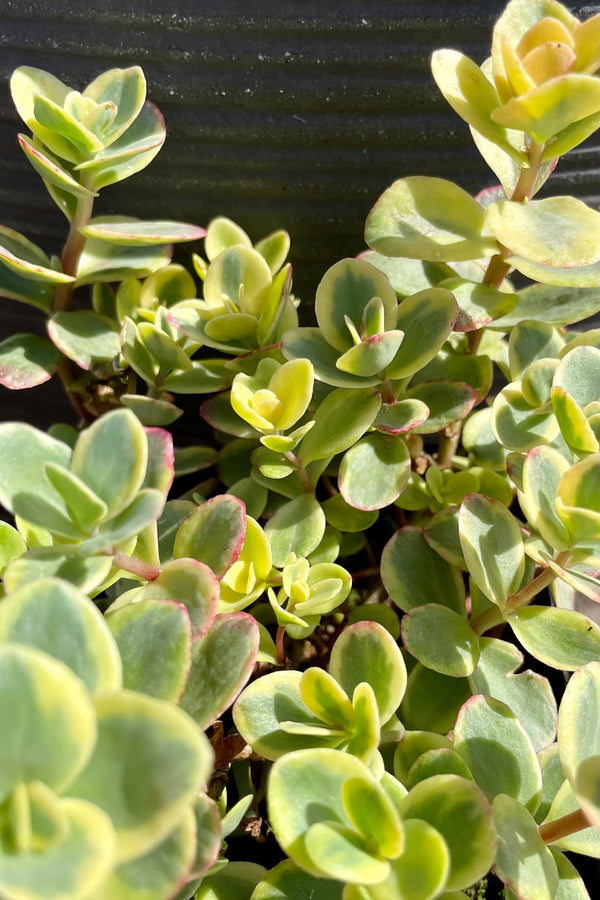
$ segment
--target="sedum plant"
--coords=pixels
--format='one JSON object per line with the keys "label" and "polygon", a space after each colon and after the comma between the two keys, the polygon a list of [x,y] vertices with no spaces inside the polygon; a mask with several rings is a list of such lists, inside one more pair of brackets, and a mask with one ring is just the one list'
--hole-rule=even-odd
{"label": "sedum plant", "polygon": [[[433,75],[446,100],[466,123],[497,182],[474,197],[447,180],[409,175],[385,190],[366,219],[366,252],[332,265],[316,289],[313,326],[299,326],[286,231],[276,231],[257,242],[223,216],[199,226],[92,214],[98,191],[143,169],[159,151],[166,133],[139,68],[106,71],[80,93],[39,69],[20,67],[10,80],[15,104],[28,130],[18,142],[69,223],[63,253],[55,259],[8,227],[0,229],[0,295],[34,307],[48,334],[17,334],[0,343],[0,382],[10,390],[32,388],[57,374],[78,423],[57,423],[46,433],[20,421],[0,423],[0,576],[0,898],[7,900],[448,900],[505,896],[505,900],[583,900],[590,895],[570,853],[599,859],[600,603],[600,418],[598,330],[576,325],[598,311],[600,215],[573,197],[536,198],[561,157],[595,131],[600,110],[598,16],[582,22],[555,0],[511,0],[494,28],[491,57],[480,65],[451,49],[433,55]],[[200,403],[199,443],[177,447],[169,429],[182,414],[176,395],[195,394]],[[172,244],[203,239],[189,266],[172,262]]]}

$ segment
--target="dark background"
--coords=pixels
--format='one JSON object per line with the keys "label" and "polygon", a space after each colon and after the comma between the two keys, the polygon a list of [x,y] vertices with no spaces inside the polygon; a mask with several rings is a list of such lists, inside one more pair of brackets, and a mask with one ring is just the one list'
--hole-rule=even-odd
{"label": "dark background", "polygon": [[[168,131],[165,147],[149,168],[120,184],[105,189],[96,202],[95,214],[119,213],[147,218],[173,218],[204,225],[215,215],[226,214],[241,224],[255,241],[280,226],[291,232],[295,292],[309,308],[319,279],[336,260],[362,251],[364,219],[381,192],[396,178],[414,174],[447,177],[474,194],[497,180],[477,153],[468,128],[442,99],[429,70],[430,53],[443,46],[460,49],[479,63],[489,54],[492,25],[504,7],[502,0],[439,0],[435,4],[417,0],[220,0],[104,0],[100,3],[0,0],[0,143],[4,158],[0,173],[0,222],[26,234],[47,252],[60,252],[67,224],[17,145],[16,132],[26,129],[13,108],[9,88],[10,73],[20,64],[46,69],[78,90],[107,68],[141,64],[148,80],[148,95],[163,111]],[[544,193],[573,194],[597,206],[598,138],[591,138],[562,161]],[[0,418],[25,418],[43,427],[70,415],[54,379],[46,386],[16,393],[0,387]],[[18,331],[43,330],[43,316],[32,308],[7,300],[1,302],[0,339]],[[585,19],[593,8],[576,2],[571,9]],[[191,248],[187,246],[178,250],[177,258],[187,262]]]}

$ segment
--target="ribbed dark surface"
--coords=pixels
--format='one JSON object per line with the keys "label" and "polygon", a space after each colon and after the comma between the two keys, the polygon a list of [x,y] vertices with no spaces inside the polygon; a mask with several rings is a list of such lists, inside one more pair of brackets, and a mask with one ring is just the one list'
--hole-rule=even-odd
{"label": "ribbed dark surface", "polygon": [[[279,226],[290,230],[296,292],[308,303],[324,270],[338,258],[361,251],[364,218],[382,190],[398,177],[418,173],[450,178],[473,193],[496,180],[476,152],[468,130],[442,99],[429,71],[429,55],[440,46],[456,47],[480,62],[488,55],[491,27],[503,8],[502,0],[438,0],[436,4],[410,0],[305,0],[233,0],[217,3],[200,0],[133,0],[67,3],[0,0],[0,139],[5,163],[0,171],[0,221],[25,233],[49,251],[58,251],[65,224],[16,145],[15,133],[22,127],[10,100],[8,79],[15,66],[26,64],[47,69],[79,89],[107,67],[142,64],[148,81],[148,94],[162,110],[169,130],[166,145],[151,167],[128,181],[103,191],[95,212],[120,212],[143,217],[169,217],[205,224],[216,214],[227,214],[244,226],[255,240]],[[592,139],[564,160],[552,181],[552,193],[571,193],[597,203],[598,140]],[[10,304],[20,318],[20,307]]]}

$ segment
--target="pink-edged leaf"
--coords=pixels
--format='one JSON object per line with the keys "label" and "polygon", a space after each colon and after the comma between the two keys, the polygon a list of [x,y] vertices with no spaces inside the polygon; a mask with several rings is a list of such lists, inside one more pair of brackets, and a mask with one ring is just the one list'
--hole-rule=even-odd
{"label": "pink-edged leaf", "polygon": [[201,728],[205,728],[232,704],[249,679],[254,667],[259,647],[259,633],[258,624],[252,616],[242,612],[217,615],[208,633],[195,641],[192,648],[192,664],[187,686],[179,704],[191,716]]}
{"label": "pink-edged leaf", "polygon": [[183,522],[178,531],[174,546],[174,558],[187,557],[201,561],[210,567],[220,579],[239,557],[244,542],[246,531],[245,504],[233,495],[223,494],[212,498],[201,505]]}
{"label": "pink-edged leaf", "polygon": [[0,384],[12,390],[17,390],[33,387],[49,380],[55,371],[61,353],[47,340],[37,335],[31,334],[17,334],[0,343]]}
{"label": "pink-edged leaf", "polygon": [[174,448],[171,434],[163,428],[149,427],[145,429],[148,442],[148,458],[146,474],[142,486],[158,489],[166,496],[172,484],[174,476]]}
{"label": "pink-edged leaf", "polygon": [[219,581],[210,568],[203,563],[192,559],[184,558],[175,560],[164,566],[158,578],[135,591],[135,602],[151,599],[167,599],[185,605],[191,623],[192,635],[194,640],[204,635],[211,626],[216,614],[219,597]]}
{"label": "pink-edged leaf", "polygon": [[191,224],[169,221],[144,221],[135,219],[124,221],[110,217],[98,217],[79,230],[85,236],[125,246],[140,246],[200,240],[206,236],[206,229]]}

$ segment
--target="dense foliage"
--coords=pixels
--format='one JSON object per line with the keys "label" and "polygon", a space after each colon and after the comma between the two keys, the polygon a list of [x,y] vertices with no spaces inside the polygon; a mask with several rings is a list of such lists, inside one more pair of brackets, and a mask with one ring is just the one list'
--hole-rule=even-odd
{"label": "dense foliage", "polygon": [[[511,0],[494,30],[491,57],[481,66],[454,50],[434,54],[433,76],[500,182],[474,198],[447,180],[412,176],[385,190],[366,220],[367,252],[332,265],[317,288],[313,327],[300,327],[284,230],[255,243],[230,219],[214,219],[205,229],[175,222],[92,215],[97,192],[143,169],[161,148],[166,132],[138,67],[105,72],[80,93],[40,70],[22,66],[11,79],[14,102],[29,131],[18,142],[70,225],[61,259],[51,258],[20,233],[0,227],[0,293],[46,316],[48,337],[19,333],[0,344],[0,383],[16,391],[60,377],[81,427],[58,423],[46,433],[20,421],[0,424],[0,502],[13,519],[0,524],[0,899],[8,900],[447,900],[484,895],[494,882],[521,900],[582,900],[589,895],[566,851],[600,857],[600,627],[576,608],[580,597],[600,601],[600,461],[599,332],[571,327],[598,310],[600,214],[570,196],[535,199],[560,157],[592,134],[599,121],[599,15],[582,23],[555,0]],[[206,443],[175,448],[169,428],[181,414],[176,395],[199,395]],[[172,262],[172,244],[204,238],[204,257],[193,254],[193,272]],[[226,839],[247,834],[241,861]],[[251,856],[267,840],[271,869]],[[562,697],[547,674],[569,675]]]}

